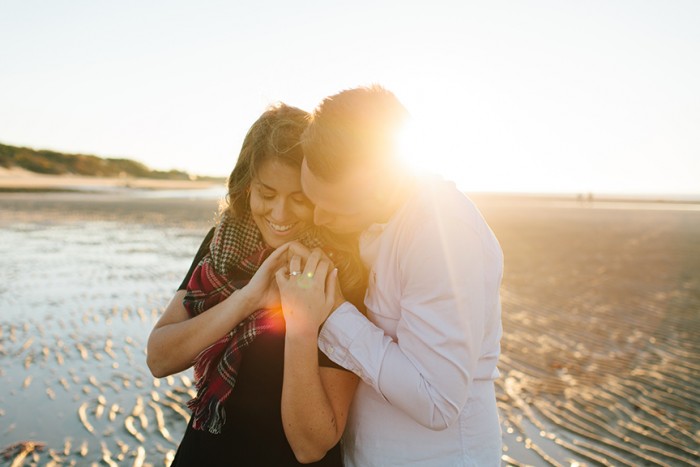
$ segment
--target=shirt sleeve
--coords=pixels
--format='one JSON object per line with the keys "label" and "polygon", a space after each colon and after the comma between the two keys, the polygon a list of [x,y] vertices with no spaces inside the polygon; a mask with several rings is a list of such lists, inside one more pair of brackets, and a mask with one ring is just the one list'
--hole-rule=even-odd
{"label": "shirt sleeve", "polygon": [[485,261],[489,259],[483,250],[479,234],[464,221],[452,218],[449,222],[425,222],[400,251],[399,269],[401,288],[400,313],[395,340],[366,318],[352,304],[344,303],[326,321],[319,338],[319,345],[332,360],[354,372],[377,391],[390,403],[424,426],[436,430],[444,429],[457,419],[468,398],[469,386],[474,378],[485,333],[486,308]]}
{"label": "shirt sleeve", "polygon": [[319,348],[318,353],[318,357],[319,367],[325,367],[343,370],[346,371],[350,371],[345,368],[341,366],[329,359]]}
{"label": "shirt sleeve", "polygon": [[212,227],[208,233],[205,237],[199,248],[189,269],[182,282],[178,288],[178,290],[186,290],[187,286],[192,275],[195,269],[204,256],[208,253],[211,241],[213,237],[215,229]]}

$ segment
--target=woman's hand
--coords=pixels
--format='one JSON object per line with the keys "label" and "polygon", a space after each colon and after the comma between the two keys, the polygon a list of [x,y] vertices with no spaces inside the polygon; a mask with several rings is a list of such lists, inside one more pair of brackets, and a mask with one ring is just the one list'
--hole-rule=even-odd
{"label": "woman's hand", "polygon": [[281,304],[279,290],[274,277],[275,272],[286,263],[288,244],[285,244],[276,249],[262,264],[251,279],[247,285],[243,287],[240,291],[250,305],[250,313],[263,308],[270,309],[280,308]]}
{"label": "woman's hand", "polygon": [[[162,377],[179,372],[191,367],[197,355],[251,315],[255,311],[262,308],[280,308],[280,295],[274,276],[276,271],[287,263],[287,245],[283,245],[272,253],[263,263],[246,286],[197,316],[190,317],[182,302],[187,291],[181,290],[177,292],[156,324],[149,337],[148,344],[147,363],[154,376]],[[173,352],[172,348],[177,348],[179,352]]]}
{"label": "woman's hand", "polygon": [[304,464],[322,459],[327,451],[337,444],[345,428],[350,405],[358,382],[358,377],[350,372],[333,368],[319,368],[318,355],[318,330],[335,307],[338,300],[343,301],[338,280],[338,272],[328,257],[318,248],[311,251],[297,242],[291,242],[288,246],[289,265],[276,270],[276,281],[279,287],[283,311],[286,323],[284,372],[281,411],[285,434],[298,460]]}
{"label": "woman's hand", "polygon": [[280,267],[276,273],[276,282],[279,289],[282,308],[286,324],[287,334],[294,333],[310,334],[316,336],[320,327],[334,308],[337,286],[337,270],[320,249],[316,248],[309,254],[302,271],[302,257],[297,254],[292,256],[288,267]]}
{"label": "woman's hand", "polygon": [[[291,263],[291,260],[295,255],[301,257],[302,264],[306,264],[305,263],[313,252],[320,254],[322,259],[324,259],[333,265],[333,262],[323,250],[315,247],[313,251],[297,241],[293,241],[286,244],[287,250],[287,258]],[[337,308],[346,301],[342,291],[342,289],[336,273],[336,282],[334,296],[334,303],[331,312]]]}

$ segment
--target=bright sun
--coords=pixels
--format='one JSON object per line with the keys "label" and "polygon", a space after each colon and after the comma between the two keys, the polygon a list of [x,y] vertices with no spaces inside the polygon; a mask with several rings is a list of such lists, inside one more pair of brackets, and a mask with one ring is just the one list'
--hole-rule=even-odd
{"label": "bright sun", "polygon": [[399,131],[397,135],[397,141],[399,150],[399,154],[403,162],[409,166],[412,170],[419,172],[440,172],[439,165],[434,157],[435,155],[430,152],[428,146],[428,138],[425,130],[418,125],[415,120],[409,119]]}
{"label": "bright sun", "polygon": [[[402,160],[416,173],[433,173],[454,182],[460,190],[468,192],[500,190],[511,181],[515,187],[519,174],[511,174],[499,167],[499,161],[477,144],[468,146],[469,141],[475,139],[466,128],[471,128],[458,118],[437,120],[423,120],[413,117],[402,127],[397,136],[397,142]],[[440,115],[449,115],[450,109],[444,109]],[[517,178],[509,181],[508,176]],[[428,116],[436,113],[428,112]],[[461,121],[462,125],[455,123]]]}
{"label": "bright sun", "polygon": [[401,159],[415,173],[429,173],[436,174],[455,182],[460,189],[466,190],[472,184],[468,178],[469,170],[464,164],[465,159],[459,154],[456,145],[452,144],[438,128],[432,128],[428,125],[412,118],[402,127],[397,136],[397,142]]}

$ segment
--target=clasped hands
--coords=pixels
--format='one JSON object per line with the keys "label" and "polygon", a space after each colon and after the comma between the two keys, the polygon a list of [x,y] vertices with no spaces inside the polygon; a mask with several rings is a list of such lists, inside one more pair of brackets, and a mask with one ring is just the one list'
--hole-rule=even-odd
{"label": "clasped hands", "polygon": [[263,263],[249,283],[244,289],[248,289],[249,294],[257,296],[255,308],[277,308],[281,306],[286,323],[287,333],[312,333],[317,334],[320,327],[334,309],[345,301],[338,280],[338,272],[333,263],[320,248],[309,249],[298,242],[290,242],[276,249]]}

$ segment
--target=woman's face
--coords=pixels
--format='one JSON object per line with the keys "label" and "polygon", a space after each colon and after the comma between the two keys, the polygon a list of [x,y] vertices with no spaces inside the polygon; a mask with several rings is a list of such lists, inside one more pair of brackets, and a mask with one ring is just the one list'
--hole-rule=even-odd
{"label": "woman's face", "polygon": [[266,243],[271,247],[276,248],[287,242],[296,239],[300,233],[313,222],[313,206],[303,193],[300,181],[300,170],[283,163],[272,160],[263,162],[258,170],[257,176],[252,182],[250,188],[250,205],[252,216]]}

